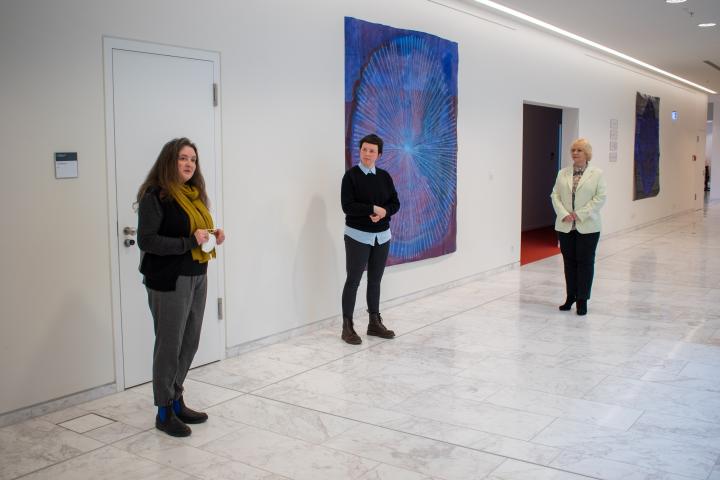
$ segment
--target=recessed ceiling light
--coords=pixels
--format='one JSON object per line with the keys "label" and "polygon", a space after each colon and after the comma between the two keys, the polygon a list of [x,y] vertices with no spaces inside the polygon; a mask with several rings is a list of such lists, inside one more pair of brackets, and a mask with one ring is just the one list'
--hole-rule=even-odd
{"label": "recessed ceiling light", "polygon": [[644,62],[625,54],[580,36],[543,21],[523,13],[500,4],[492,0],[474,0],[476,3],[522,20],[560,35],[590,47],[604,52],[667,77],[711,94],[717,94],[717,92]]}
{"label": "recessed ceiling light", "polygon": [[698,24],[698,27],[703,28],[715,27],[717,24],[713,22],[708,22],[710,23],[702,23]]}
{"label": "recessed ceiling light", "polygon": [[688,0],[666,0],[666,3],[670,4],[674,4],[683,3],[687,1]]}

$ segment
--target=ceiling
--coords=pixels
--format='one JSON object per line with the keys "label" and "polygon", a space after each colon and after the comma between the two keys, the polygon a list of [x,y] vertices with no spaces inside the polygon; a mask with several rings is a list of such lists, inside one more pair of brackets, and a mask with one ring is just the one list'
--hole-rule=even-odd
{"label": "ceiling", "polygon": [[[680,4],[667,4],[665,0],[495,0],[496,2],[601,44],[720,93],[720,71],[703,62],[707,60],[720,67],[720,0],[689,0]],[[716,22],[718,26],[710,28],[698,28],[697,23]]]}

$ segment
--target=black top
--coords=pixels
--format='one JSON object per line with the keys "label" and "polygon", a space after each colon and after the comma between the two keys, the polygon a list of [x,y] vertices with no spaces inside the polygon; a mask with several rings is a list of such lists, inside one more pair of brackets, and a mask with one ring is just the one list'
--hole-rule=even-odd
{"label": "black top", "polygon": [[207,264],[194,261],[190,250],[198,246],[195,236],[190,231],[189,216],[171,196],[161,200],[157,189],[150,189],[142,198],[139,205],[138,244],[143,253],[139,270],[144,276],[144,284],[151,289],[161,291],[174,291],[178,276],[183,275],[187,276],[204,275],[207,270]]}
{"label": "black top", "polygon": [[[375,233],[387,230],[390,225],[390,217],[399,211],[400,203],[392,178],[388,172],[376,167],[376,174],[365,174],[357,165],[347,170],[343,177],[341,185],[341,198],[342,208],[346,216],[346,225],[362,231]],[[374,204],[387,210],[387,215],[377,223],[373,223],[369,217],[373,212]]]}

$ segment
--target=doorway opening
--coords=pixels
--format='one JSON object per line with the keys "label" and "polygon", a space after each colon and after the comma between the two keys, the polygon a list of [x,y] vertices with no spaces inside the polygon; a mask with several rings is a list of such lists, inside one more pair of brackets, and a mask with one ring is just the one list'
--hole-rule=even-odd
{"label": "doorway opening", "polygon": [[521,233],[520,264],[525,265],[560,253],[556,234],[554,228],[555,216],[550,197],[557,173],[562,164],[563,153],[577,135],[578,110],[575,109],[525,102],[523,106],[523,136]]}

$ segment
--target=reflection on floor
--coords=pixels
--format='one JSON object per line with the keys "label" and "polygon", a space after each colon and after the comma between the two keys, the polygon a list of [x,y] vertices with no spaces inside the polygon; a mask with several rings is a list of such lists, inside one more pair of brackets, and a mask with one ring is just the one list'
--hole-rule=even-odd
{"label": "reflection on floor", "polygon": [[208,410],[210,422],[193,427],[193,436],[176,440],[154,430],[150,387],[144,386],[69,409],[0,429],[0,479],[123,479],[502,479],[509,480],[632,479],[655,480],[720,479],[720,205],[601,241],[594,294],[587,318],[556,310],[564,296],[560,255],[383,311],[387,324],[401,334],[391,342],[367,337],[359,348],[341,343],[338,328],[322,330],[193,371],[187,386],[188,403]]}

